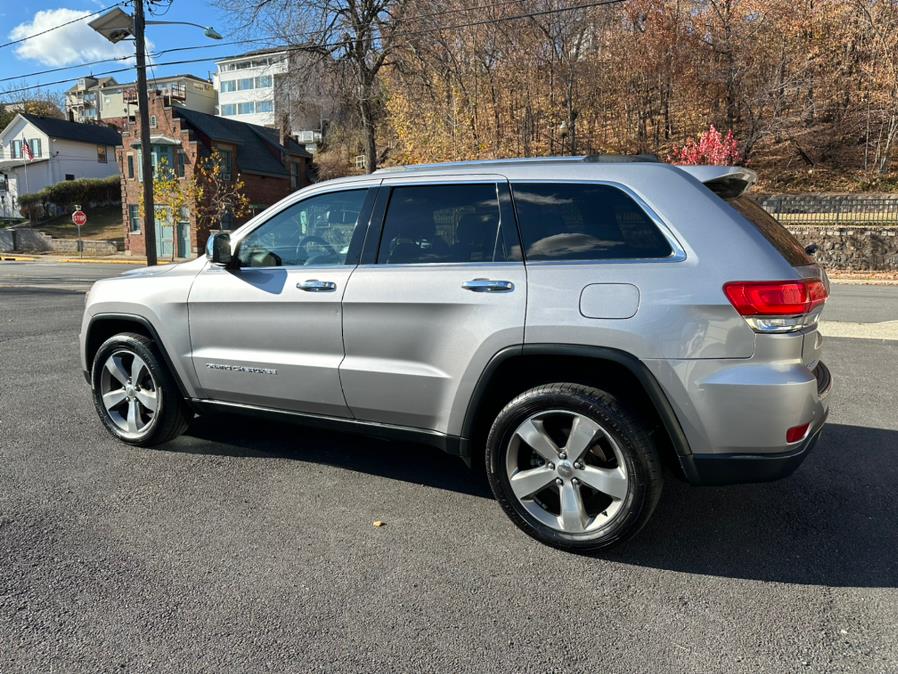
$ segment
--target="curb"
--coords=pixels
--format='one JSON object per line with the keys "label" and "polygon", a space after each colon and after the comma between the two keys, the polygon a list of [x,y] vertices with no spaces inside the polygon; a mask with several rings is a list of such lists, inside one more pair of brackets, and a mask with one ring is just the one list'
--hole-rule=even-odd
{"label": "curb", "polygon": [[34,261],[38,259],[38,258],[30,256],[8,255],[4,254],[0,254],[0,261]]}
{"label": "curb", "polygon": [[[64,258],[53,261],[64,263],[104,264],[146,265],[146,260],[140,259],[114,259],[92,258]],[[168,264],[168,261],[161,261],[157,264]]]}

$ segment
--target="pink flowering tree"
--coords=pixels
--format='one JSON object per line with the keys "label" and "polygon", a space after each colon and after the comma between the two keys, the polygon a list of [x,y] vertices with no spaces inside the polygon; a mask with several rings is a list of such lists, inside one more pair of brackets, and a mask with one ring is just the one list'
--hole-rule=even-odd
{"label": "pink flowering tree", "polygon": [[713,124],[711,125],[708,131],[702,133],[697,142],[690,137],[682,147],[674,147],[670,157],[673,163],[689,165],[705,164],[716,165],[732,165],[738,162],[741,157],[738,144],[731,129],[723,137]]}

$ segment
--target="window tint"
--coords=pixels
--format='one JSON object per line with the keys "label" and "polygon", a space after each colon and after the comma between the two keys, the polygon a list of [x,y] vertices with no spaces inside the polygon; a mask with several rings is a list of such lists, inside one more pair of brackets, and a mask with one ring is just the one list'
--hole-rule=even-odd
{"label": "window tint", "polygon": [[814,264],[814,259],[809,256],[796,238],[771,215],[752,199],[746,196],[736,197],[727,201],[753,224],[770,243],[777,249],[791,266],[800,266]]}
{"label": "window tint", "polygon": [[378,263],[418,263],[485,262],[505,260],[504,247],[500,231],[500,215],[496,184],[457,184],[396,187],[392,191],[386,214],[378,259]]}
{"label": "window tint", "polygon": [[588,260],[668,257],[672,252],[671,246],[649,217],[635,201],[621,190],[607,185],[566,183],[516,183],[511,186],[527,260]]}
{"label": "window tint", "polygon": [[301,201],[279,212],[244,238],[239,247],[238,256],[241,266],[260,267],[306,265],[345,265],[348,252],[367,193],[366,189],[321,194]]}

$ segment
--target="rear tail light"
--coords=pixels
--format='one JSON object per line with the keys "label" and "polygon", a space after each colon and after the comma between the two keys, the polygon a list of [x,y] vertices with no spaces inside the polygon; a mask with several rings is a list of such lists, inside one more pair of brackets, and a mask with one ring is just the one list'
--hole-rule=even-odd
{"label": "rear tail light", "polygon": [[732,282],[725,284],[723,290],[730,302],[756,332],[771,333],[793,332],[815,323],[819,315],[817,309],[823,305],[829,296],[825,283],[817,279],[804,279],[796,281]]}

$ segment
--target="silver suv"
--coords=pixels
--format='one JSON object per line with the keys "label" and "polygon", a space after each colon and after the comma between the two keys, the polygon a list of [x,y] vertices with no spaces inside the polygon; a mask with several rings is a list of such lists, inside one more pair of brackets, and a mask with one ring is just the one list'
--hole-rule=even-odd
{"label": "silver suv", "polygon": [[822,340],[816,325],[830,286],[824,273],[786,230],[743,194],[757,176],[739,167],[676,167],[641,157],[601,157],[493,161],[408,167],[316,184],[292,195],[232,232],[211,236],[206,256],[187,263],[139,270],[95,283],[87,298],[81,334],[81,361],[100,417],[110,432],[127,443],[152,446],[181,434],[195,413],[224,412],[262,414],[434,445],[485,471],[498,502],[516,525],[541,542],[583,552],[609,546],[637,532],[650,516],[661,494],[663,474],[676,474],[697,485],[769,480],[791,474],[816,442],[827,415],[831,376],[820,359]]}

